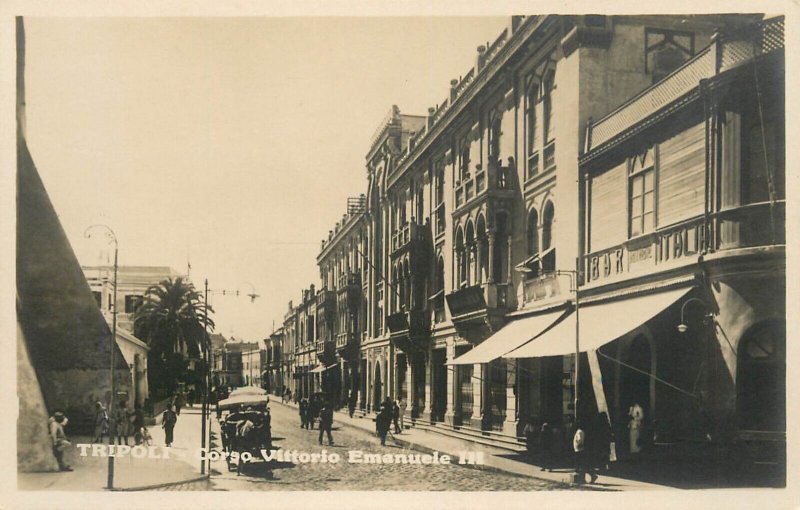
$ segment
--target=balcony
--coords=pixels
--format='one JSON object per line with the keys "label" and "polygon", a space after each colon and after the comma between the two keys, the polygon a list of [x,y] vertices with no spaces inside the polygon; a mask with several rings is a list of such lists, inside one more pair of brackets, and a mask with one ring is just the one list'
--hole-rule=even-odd
{"label": "balcony", "polygon": [[699,254],[709,252],[720,252],[742,248],[764,247],[785,245],[785,200],[778,200],[773,203],[767,202],[746,205],[729,209],[712,214],[707,224],[702,215],[647,234],[630,239],[621,244],[585,255],[582,262],[586,285],[597,285],[662,271],[696,263]]}
{"label": "balcony", "polygon": [[427,251],[427,245],[430,229],[429,225],[423,225],[415,222],[412,217],[412,222],[407,222],[393,232],[391,239],[391,255],[395,257],[407,252],[418,253],[424,250]]}
{"label": "balcony", "polygon": [[478,340],[480,336],[500,326],[509,304],[508,293],[509,286],[505,283],[482,283],[455,290],[446,296],[447,302],[454,325],[460,334],[471,340]]}
{"label": "balcony", "polygon": [[474,174],[468,173],[465,178],[455,183],[455,210],[459,209],[488,194],[496,194],[501,197],[511,197],[512,183],[512,178],[514,170],[513,158],[509,158],[509,164],[504,166],[498,162],[490,162],[487,169],[483,169],[481,165],[477,165]]}
{"label": "balcony", "polygon": [[587,152],[592,151],[638,125],[683,97],[697,91],[702,80],[710,79],[721,73],[750,62],[756,58],[784,48],[784,18],[780,17],[764,22],[739,34],[727,34],[717,38],[712,45],[701,51],[697,55],[659,82],[648,88],[607,115],[589,126],[587,140]]}
{"label": "balcony", "polygon": [[408,354],[415,352],[426,352],[428,343],[430,338],[430,312],[426,310],[412,310],[399,312],[387,316],[386,323],[390,333],[390,337],[395,346]]}
{"label": "balcony", "polygon": [[315,341],[314,345],[317,357],[322,363],[327,365],[332,363],[335,359],[335,342],[331,340],[320,339]]}

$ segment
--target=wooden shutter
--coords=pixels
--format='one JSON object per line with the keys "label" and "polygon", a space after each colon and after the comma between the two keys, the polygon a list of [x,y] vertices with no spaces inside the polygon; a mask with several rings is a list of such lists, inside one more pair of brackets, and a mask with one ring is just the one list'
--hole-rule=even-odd
{"label": "wooden shutter", "polygon": [[689,128],[659,145],[658,188],[658,226],[663,227],[702,214],[704,210],[705,146],[705,125],[701,123]]}
{"label": "wooden shutter", "polygon": [[590,251],[594,252],[624,242],[627,238],[627,200],[626,191],[627,163],[623,162],[617,166],[592,178],[591,183],[590,226]]}

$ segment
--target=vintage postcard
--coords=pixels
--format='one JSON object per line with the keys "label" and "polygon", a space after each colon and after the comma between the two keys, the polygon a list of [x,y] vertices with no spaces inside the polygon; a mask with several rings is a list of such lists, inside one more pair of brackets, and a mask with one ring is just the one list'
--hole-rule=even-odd
{"label": "vintage postcard", "polygon": [[15,417],[16,464],[8,472],[16,508],[53,507],[113,496],[125,506],[154,492],[192,492],[160,497],[178,507],[268,501],[300,507],[481,507],[558,496],[558,507],[693,503],[736,489],[787,505],[792,484],[787,469],[787,199],[793,180],[787,164],[785,13],[759,5],[752,13],[719,6],[718,12],[572,12],[552,15],[540,4],[517,12],[388,12],[357,16],[356,11],[206,12],[6,12],[13,35],[13,85],[16,155],[13,173],[15,294],[15,386],[6,415]]}

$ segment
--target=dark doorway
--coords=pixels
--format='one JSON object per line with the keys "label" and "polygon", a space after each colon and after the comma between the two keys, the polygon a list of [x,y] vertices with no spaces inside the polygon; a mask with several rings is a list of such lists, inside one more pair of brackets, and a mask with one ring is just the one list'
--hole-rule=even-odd
{"label": "dark doorway", "polygon": [[743,337],[738,350],[737,391],[737,416],[739,428],[743,430],[774,431],[785,431],[786,384],[785,373],[786,358],[785,347],[786,340],[785,323],[781,321],[766,321],[753,326]]}

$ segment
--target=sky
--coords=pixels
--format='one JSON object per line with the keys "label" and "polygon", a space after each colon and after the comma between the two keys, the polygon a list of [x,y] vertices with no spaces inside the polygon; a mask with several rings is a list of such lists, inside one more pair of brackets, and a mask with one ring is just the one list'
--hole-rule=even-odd
{"label": "sky", "polygon": [[[477,46],[494,40],[508,21],[503,17],[354,18],[25,18],[27,137],[32,155],[78,259],[85,266],[114,260],[102,236],[84,237],[86,227],[99,223],[113,228],[119,243],[119,265],[169,266],[182,273],[191,262],[191,279],[200,290],[208,277],[218,334],[249,340],[264,338],[281,325],[290,300],[297,302],[303,288],[320,280],[316,260],[321,240],[346,211],[346,198],[367,192],[365,158],[373,132],[394,103],[407,114],[422,114],[447,96],[450,79],[466,74],[473,65]],[[220,294],[223,289],[259,293],[257,300]]]}

